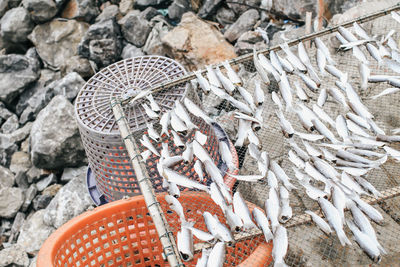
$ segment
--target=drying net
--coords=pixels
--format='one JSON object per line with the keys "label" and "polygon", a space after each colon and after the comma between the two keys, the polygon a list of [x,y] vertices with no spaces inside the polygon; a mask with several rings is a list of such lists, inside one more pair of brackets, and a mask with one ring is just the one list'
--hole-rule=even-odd
{"label": "drying net", "polygon": [[[262,117],[266,126],[256,133],[262,144],[262,149],[268,152],[271,159],[277,161],[292,180],[297,189],[290,192],[290,205],[293,211],[293,218],[283,225],[288,229],[289,248],[284,261],[290,266],[338,266],[374,264],[353,240],[351,246],[342,247],[336,235],[327,236],[304,214],[305,210],[319,211],[319,204],[308,197],[302,186],[297,183],[292,168],[293,164],[288,160],[288,140],[283,136],[275,112],[276,108],[271,99],[271,92],[280,90],[271,78],[271,85],[263,88],[266,94]],[[236,152],[239,174],[248,175],[258,174],[257,162],[249,156],[246,145],[242,147],[232,147],[237,137],[238,121],[234,116],[235,108],[225,100],[220,99],[212,93],[205,95],[189,81],[177,82],[172,87],[160,90],[157,94],[171,96],[171,90],[178,88],[186,88],[184,92],[179,92],[179,98],[186,97],[201,105],[204,111],[219,124],[211,127],[199,117],[195,123],[203,134],[208,135],[207,150],[222,172],[227,171],[218,154],[218,142],[227,142],[235,158]],[[371,222],[376,232],[378,240],[388,253],[382,257],[382,265],[394,265],[400,258],[400,199],[398,195],[400,178],[400,164],[390,157],[379,169],[373,169],[365,175],[365,179],[375,186],[384,195],[385,199],[364,198],[383,214],[384,220],[380,225]],[[366,91],[360,91],[359,61],[353,56],[351,50],[342,52],[335,49],[340,45],[333,33],[319,37],[328,46],[338,69],[347,73],[349,82],[359,94],[364,103],[375,117],[375,121],[389,136],[392,129],[400,127],[400,93],[381,97],[375,100],[369,98],[389,87],[387,83],[369,83]],[[272,243],[267,244],[260,231],[242,231],[235,234],[236,243],[226,246],[225,267],[241,264],[251,266],[267,266],[274,262],[271,255]],[[181,202],[187,220],[195,223],[193,227],[207,231],[202,215],[205,210],[215,215],[224,223],[222,211],[204,191],[181,192]],[[255,182],[235,181],[228,173],[224,176],[233,193],[239,191],[251,209],[257,206],[263,210],[269,189],[265,178]],[[372,36],[386,35],[391,29],[396,31],[392,38],[397,41],[400,39],[400,24],[392,19],[390,15],[386,15],[360,25]],[[255,81],[261,79],[255,70],[252,58],[233,66],[241,77],[244,86],[250,93],[254,93]],[[182,227],[178,216],[165,201],[159,201],[167,219],[169,228],[175,235]],[[146,161],[148,173],[153,180],[154,187],[159,194],[167,191],[160,186],[161,180],[154,165],[158,159],[151,157]],[[362,44],[361,49],[367,57],[372,74],[398,75],[386,66],[379,66]],[[174,167],[176,171],[209,186],[211,181],[207,175],[200,181],[195,173],[191,162],[188,166],[180,165]],[[329,95],[323,109],[333,118],[346,111]],[[298,80],[311,99],[306,105],[311,108],[318,98],[319,91],[315,93],[309,90],[297,75],[288,75],[290,83]],[[184,263],[188,266],[194,266],[201,255],[201,248],[211,246],[194,237],[195,255],[193,260]],[[296,131],[304,131],[295,113],[284,112],[285,117],[291,122]],[[336,78],[327,73],[322,79],[321,88],[335,87]],[[314,68],[318,70],[315,45],[311,42],[307,50]],[[137,144],[147,130],[133,127],[132,131]],[[170,137],[163,137],[162,141],[173,147],[173,141]],[[170,155],[177,155],[183,152],[179,149],[173,148]],[[136,186],[131,192],[123,192],[127,195],[134,195],[139,192]],[[154,124],[158,132],[162,129],[155,118]],[[109,200],[121,198],[123,194],[117,196],[109,195]],[[298,136],[293,136],[298,144],[304,149]],[[195,137],[189,132],[186,139],[191,140]],[[346,228],[347,237],[352,237],[350,231]],[[392,144],[393,148],[400,149],[400,145]],[[140,152],[145,151],[144,147],[139,145]],[[279,55],[284,56],[283,52],[279,51]],[[220,126],[224,131],[218,131]],[[346,211],[346,217],[351,216]],[[191,194],[189,198],[184,194]]]}

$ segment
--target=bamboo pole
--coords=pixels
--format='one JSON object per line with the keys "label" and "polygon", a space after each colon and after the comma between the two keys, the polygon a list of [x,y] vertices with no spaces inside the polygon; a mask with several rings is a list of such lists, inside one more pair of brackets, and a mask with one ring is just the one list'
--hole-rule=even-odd
{"label": "bamboo pole", "polygon": [[[361,199],[371,205],[375,204],[380,201],[386,200],[395,197],[400,196],[400,186],[390,188],[381,192],[382,196],[376,200],[374,197],[367,196],[363,196]],[[284,224],[284,227],[289,228],[301,225],[312,221],[310,215],[304,213],[299,215],[294,216],[291,220]],[[234,234],[234,241],[237,242],[253,238],[262,234],[262,231],[258,229],[251,229],[248,231],[241,232]],[[201,251],[204,248],[208,248],[212,246],[211,244],[207,243],[198,243],[194,245],[194,251],[197,252]],[[319,211],[314,211],[317,215],[321,216],[323,212]]]}
{"label": "bamboo pole", "polygon": [[162,210],[159,202],[158,202],[152,187],[145,165],[137,159],[141,156],[137,152],[139,150],[135,140],[129,128],[128,122],[124,114],[121,103],[117,99],[113,98],[111,101],[111,106],[120,131],[123,142],[131,160],[132,166],[135,172],[136,178],[150,215],[151,216],[157,231],[158,235],[163,247],[164,254],[171,266],[184,266],[180,258],[176,245],[173,234],[170,230],[167,222]]}
{"label": "bamboo pole", "polygon": [[[336,26],[331,26],[324,29],[320,31],[304,35],[304,36],[291,40],[287,42],[289,46],[297,45],[299,42],[303,42],[311,40],[317,37],[336,32],[340,26],[343,27],[351,27],[354,22],[363,23],[386,15],[393,11],[400,10],[400,2],[398,4],[386,9],[369,14],[340,24]],[[151,93],[160,91],[181,83],[189,81],[196,78],[194,71],[188,74],[174,80],[160,83],[157,85],[146,90]],[[229,60],[230,65],[235,65],[252,60],[253,52],[245,55],[237,57],[233,59]],[[271,51],[277,51],[282,49],[277,45],[260,51],[257,53],[267,54]],[[127,104],[132,101],[133,102],[136,100],[135,97],[130,97],[121,101],[123,105]],[[221,64],[216,64],[220,69],[224,69],[224,66]],[[206,69],[198,70],[202,73],[200,74],[206,74]]]}

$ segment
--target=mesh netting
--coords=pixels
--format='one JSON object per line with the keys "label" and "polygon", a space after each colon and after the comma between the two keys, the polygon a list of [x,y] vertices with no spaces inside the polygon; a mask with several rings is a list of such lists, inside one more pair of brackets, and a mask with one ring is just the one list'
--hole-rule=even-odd
{"label": "mesh netting", "polygon": [[[352,246],[342,247],[335,234],[327,236],[304,216],[304,210],[320,211],[318,203],[308,197],[302,186],[294,178],[293,183],[298,188],[290,193],[290,205],[293,210],[293,218],[283,225],[288,229],[289,248],[284,261],[290,266],[317,266],[368,265],[373,263],[354,241]],[[394,195],[398,191],[400,170],[399,163],[390,158],[381,168],[372,170],[364,177],[389,198],[372,203],[384,215],[384,222],[378,225],[372,222],[379,241],[389,254],[382,256],[382,265],[394,265],[400,257],[400,210],[399,197]],[[331,54],[337,63],[337,68],[348,73],[349,81],[359,94],[375,118],[376,123],[389,135],[392,129],[400,127],[399,104],[400,94],[394,94],[373,100],[368,98],[389,87],[386,83],[369,83],[368,90],[360,91],[359,61],[352,55],[351,50],[344,52],[335,51],[339,44],[334,35],[321,36],[322,41],[331,48]],[[202,127],[202,132],[209,136],[211,156],[216,163],[220,162],[217,143],[224,139],[231,144],[235,142],[238,125],[238,121],[234,116],[234,107],[225,100],[220,99],[213,94],[205,95],[193,87],[191,82],[176,82],[173,88],[189,88],[185,96],[202,105],[203,110],[225,130],[221,137],[216,138],[215,129]],[[271,99],[271,92],[279,90],[278,85],[271,80],[271,85],[263,88],[266,95],[262,117],[266,126],[256,133],[262,144],[262,149],[268,152],[272,160],[276,160],[289,176],[293,178],[292,164],[287,157],[288,141],[282,134],[275,112],[276,108]],[[267,266],[273,261],[271,254],[272,243],[266,244],[264,238],[259,231],[251,232],[240,232],[234,235],[237,242],[227,245],[225,265],[229,266],[241,264],[251,266]],[[203,211],[207,211],[218,216],[224,222],[221,210],[203,191],[181,192],[182,203],[187,220],[195,222],[194,227],[202,230],[206,230],[202,216]],[[232,188],[232,193],[239,191],[251,209],[257,206],[263,209],[270,190],[265,179],[255,182],[236,182]],[[387,15],[362,24],[363,28],[371,35],[384,35],[394,28],[396,32],[392,37],[398,41],[400,36],[397,32],[400,28],[400,24]],[[254,93],[255,81],[260,79],[254,68],[252,60],[247,60],[235,66],[244,84],[243,85],[250,93]],[[239,174],[258,174],[257,162],[249,156],[246,145],[242,147],[235,147],[238,157]],[[181,223],[176,215],[165,202],[160,201],[162,209],[166,212],[170,230],[176,234],[181,227]],[[367,56],[372,75],[379,74],[397,75],[385,66],[379,67],[363,46],[362,51]],[[345,114],[345,110],[329,96],[323,108],[333,119],[339,114]],[[290,82],[298,81],[310,97],[310,101],[305,104],[309,107],[315,104],[319,94],[309,90],[298,76],[288,75]],[[161,182],[154,167],[148,165],[156,163],[157,158],[146,160],[150,177],[159,180],[153,183],[159,193],[167,191],[159,186]],[[194,260],[184,263],[189,266],[194,266],[201,253],[201,248],[211,246],[194,238],[196,254]],[[296,130],[304,132],[295,114],[288,112],[283,113]],[[321,88],[335,87],[336,78],[328,74],[322,78]],[[175,168],[195,180],[197,179],[191,166],[180,165]],[[308,54],[315,69],[318,70],[315,58],[316,50],[312,42]],[[133,131],[134,136],[137,141],[142,137],[144,131]],[[156,94],[168,95],[170,88],[165,88]],[[161,141],[172,143],[165,135]],[[300,139],[295,135],[296,143],[301,144]],[[347,228],[346,235],[353,236]],[[174,150],[173,155],[182,152]],[[185,197],[185,193],[190,194],[190,198]],[[160,132],[159,124],[155,127]],[[392,145],[397,150],[400,146]],[[283,52],[277,52],[283,56]],[[205,122],[199,121],[199,125]]]}

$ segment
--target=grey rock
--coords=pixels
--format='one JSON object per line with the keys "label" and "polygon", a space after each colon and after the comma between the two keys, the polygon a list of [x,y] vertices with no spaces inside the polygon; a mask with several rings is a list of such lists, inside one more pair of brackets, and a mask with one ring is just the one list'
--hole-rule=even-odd
{"label": "grey rock", "polygon": [[26,220],[21,229],[17,242],[17,244],[24,248],[25,251],[29,254],[36,254],[40,249],[40,248],[44,242],[50,235],[55,229],[52,227],[45,224],[43,218],[46,211],[43,209],[35,212],[31,217]]}
{"label": "grey rock", "polygon": [[163,45],[162,38],[170,31],[172,27],[162,19],[157,19],[160,17],[158,16],[154,18],[153,18],[152,22],[155,23],[149,35],[143,48],[143,51],[149,55],[160,55],[165,56],[167,53],[165,46]]}
{"label": "grey rock", "polygon": [[87,23],[73,20],[61,20],[55,19],[44,24],[37,25],[29,36],[29,38],[36,47],[37,52],[45,65],[50,67],[53,69],[58,69],[65,64],[70,57],[77,55],[78,49],[78,45],[89,26]]}
{"label": "grey rock", "polygon": [[54,197],[63,186],[60,184],[54,184],[47,187],[47,188],[43,190],[42,195],[48,195]]}
{"label": "grey rock", "polygon": [[[243,13],[251,8],[250,6],[254,6],[259,7],[261,3],[261,0],[233,0],[229,2],[235,2],[233,3],[229,3],[227,4],[229,8],[233,10],[235,13],[239,15]],[[280,1],[274,1],[274,5],[275,3]],[[246,5],[240,5],[242,4],[248,4]],[[293,0],[295,1],[297,0]]]}
{"label": "grey rock", "polygon": [[126,15],[129,11],[133,9],[135,0],[121,0],[119,4],[119,8],[120,12],[122,15]]}
{"label": "grey rock", "polygon": [[9,135],[11,134],[4,134],[0,133],[0,164],[6,166],[8,166],[10,162],[11,158],[11,155],[18,150],[18,148],[17,144],[13,141],[11,136]]}
{"label": "grey rock", "polygon": [[156,16],[160,14],[154,7],[149,7],[145,9],[141,14],[142,17],[149,21],[155,17]]}
{"label": "grey rock", "polygon": [[22,3],[23,5],[30,14],[33,21],[38,24],[41,23],[48,21],[53,18],[56,14],[58,10],[56,4],[53,0],[23,0]]}
{"label": "grey rock", "polygon": [[78,52],[81,56],[92,60],[100,67],[106,66],[114,62],[119,59],[122,47],[121,40],[121,35],[120,30],[118,25],[113,19],[109,19],[111,20],[104,21],[91,25],[85,34],[80,43],[78,47]]}
{"label": "grey rock", "polygon": [[39,78],[39,71],[37,63],[32,60],[32,59],[22,55],[11,54],[7,55],[0,56],[0,80],[2,81],[0,84],[0,100],[10,105],[12,101],[27,88],[28,85],[35,81]]}
{"label": "grey rock", "polygon": [[49,172],[43,169],[40,169],[34,166],[33,166],[27,171],[26,176],[27,174],[28,183],[33,183],[49,175]]}
{"label": "grey rock", "polygon": [[[9,134],[0,134],[0,140],[8,140],[8,142],[19,145],[23,140],[25,140],[29,134],[31,130],[32,124],[33,123],[29,122],[22,127]],[[11,152],[10,157],[12,154]],[[0,149],[1,152],[1,148]]]}
{"label": "grey rock", "polygon": [[15,174],[17,174],[21,172],[26,173],[32,165],[29,156],[29,154],[21,151],[18,151],[14,153],[11,158],[10,170]]}
{"label": "grey rock", "polygon": [[0,102],[0,125],[4,123],[7,119],[13,115],[13,113],[8,110],[2,102]]}
{"label": "grey rock", "polygon": [[168,8],[168,15],[170,19],[175,20],[180,20],[183,14],[191,10],[191,5],[189,1],[183,0],[174,0],[170,6]]}
{"label": "grey rock", "polygon": [[0,251],[0,266],[3,267],[10,267],[8,266],[17,267],[27,267],[29,264],[29,259],[27,254],[21,246],[17,244],[13,244],[13,245]]}
{"label": "grey rock", "polygon": [[12,188],[1,188],[0,191],[0,217],[7,218],[13,218],[21,207],[24,201],[24,193],[22,189],[20,188],[14,187],[10,187]]}
{"label": "grey rock", "polygon": [[31,143],[31,159],[33,164],[38,168],[51,169],[56,169],[66,167],[73,167],[85,164],[85,155],[82,143],[79,134],[77,124],[75,120],[74,107],[64,96],[55,96],[50,102],[38,115],[32,126],[30,137]]}
{"label": "grey rock", "polygon": [[29,267],[37,267],[36,263],[37,259],[37,255],[32,259],[31,259]]}
{"label": "grey rock", "polygon": [[25,213],[21,212],[18,212],[15,217],[11,228],[11,235],[9,239],[9,242],[14,242],[14,240],[18,237],[20,230],[22,226],[25,221]]}
{"label": "grey rock", "polygon": [[74,56],[68,59],[67,58],[66,64],[62,66],[61,71],[62,75],[64,76],[69,73],[71,72],[75,72],[79,74],[82,78],[86,79],[91,77],[95,73],[88,59],[77,56]]}
{"label": "grey rock", "polygon": [[153,5],[158,5],[164,2],[166,2],[166,0],[136,0],[135,3],[136,6],[141,7],[146,7],[151,5],[155,6]]}
{"label": "grey rock", "polygon": [[72,19],[82,20],[86,22],[91,22],[98,16],[100,12],[96,4],[98,2],[94,0],[69,0],[69,1],[63,10],[61,14],[62,19],[63,18]]}
{"label": "grey rock", "polygon": [[274,1],[273,6],[273,7],[276,11],[281,12],[286,15],[290,17],[296,18],[305,17],[306,12],[313,12],[313,14],[316,14],[317,8],[315,1],[311,0],[282,0],[280,1]]}
{"label": "grey rock", "polygon": [[0,0],[0,18],[4,15],[9,8],[8,3],[10,1],[6,0]]}
{"label": "grey rock", "polygon": [[33,30],[34,24],[31,20],[29,12],[23,7],[19,7],[8,10],[0,20],[1,27],[1,31],[0,32],[5,41],[13,43],[25,42],[28,40],[27,37]]}
{"label": "grey rock", "polygon": [[219,5],[221,4],[222,0],[205,0],[203,4],[198,12],[198,15],[199,17],[204,19],[215,13]]}
{"label": "grey rock", "polygon": [[236,54],[241,55],[249,53],[253,51],[253,48],[257,50],[265,49],[268,47],[267,45],[259,33],[253,31],[249,31],[241,35],[234,46]]}
{"label": "grey rock", "polygon": [[76,177],[86,175],[87,169],[87,167],[82,167],[78,168],[65,168],[61,177],[61,181],[64,182],[69,182]]}
{"label": "grey rock", "polygon": [[119,13],[119,7],[116,5],[110,5],[103,9],[104,10],[100,13],[101,14],[97,16],[95,20],[96,23],[99,22],[108,20],[116,17]]}
{"label": "grey rock", "polygon": [[22,0],[9,0],[8,3],[9,8],[12,9],[10,8],[15,8],[19,6],[20,6]]}
{"label": "grey rock", "polygon": [[72,218],[80,214],[85,211],[88,207],[92,205],[92,201],[87,191],[86,186],[86,167],[81,167],[78,175],[75,177],[63,187],[59,190],[57,194],[45,210],[44,219],[45,224],[57,228],[59,227]]}
{"label": "grey rock", "polygon": [[18,117],[14,114],[8,118],[1,127],[1,131],[5,134],[8,134],[18,129],[19,126]]}
{"label": "grey rock", "polygon": [[259,18],[259,14],[257,10],[253,9],[252,9],[245,12],[238,18],[236,22],[229,27],[224,34],[224,36],[228,41],[233,42],[237,40],[242,34],[252,29],[252,28],[255,24]]}
{"label": "grey rock", "polygon": [[29,48],[26,52],[25,55],[25,56],[33,60],[34,64],[35,62],[40,69],[41,66],[41,60],[38,53],[37,52],[36,48],[34,47]]}
{"label": "grey rock", "polygon": [[137,10],[133,10],[126,15],[121,19],[117,22],[120,24],[122,33],[125,39],[129,42],[138,47],[142,47],[145,43],[148,36],[151,30],[151,26],[149,22],[141,16],[141,15]]}
{"label": "grey rock", "polygon": [[143,51],[139,48],[133,45],[128,43],[123,49],[122,52],[121,57],[124,59],[140,56],[142,56],[144,55]]}
{"label": "grey rock", "polygon": [[26,173],[24,172],[19,172],[16,174],[16,178],[15,181],[18,187],[24,189],[28,189],[29,185]]}
{"label": "grey rock", "polygon": [[21,115],[19,121],[22,125],[29,121],[33,121],[36,117],[39,111],[45,107],[50,101],[54,95],[53,87],[49,86],[50,83],[60,78],[59,72],[54,72],[50,70],[45,69],[41,71],[41,76],[39,79],[30,90],[26,90],[20,97],[16,107],[16,112]]}
{"label": "grey rock", "polygon": [[24,211],[25,212],[31,204],[33,199],[34,199],[38,192],[38,188],[35,184],[31,184],[27,190],[26,189],[25,196],[25,200],[22,206],[22,211]]}
{"label": "grey rock", "polygon": [[45,194],[47,195],[37,195],[33,200],[33,206],[34,210],[45,209],[49,204],[53,198],[54,196]]}
{"label": "grey rock", "polygon": [[50,185],[56,182],[57,181],[57,177],[52,172],[51,174],[37,182],[36,186],[37,186],[38,191],[42,191]]}
{"label": "grey rock", "polygon": [[0,165],[0,188],[11,187],[14,185],[15,181],[15,177],[13,173],[8,169]]}
{"label": "grey rock", "polygon": [[61,79],[62,80],[55,81],[48,86],[49,87],[53,89],[55,95],[62,95],[72,102],[72,101],[76,96],[85,83],[83,79],[79,74],[75,72],[71,72]]}

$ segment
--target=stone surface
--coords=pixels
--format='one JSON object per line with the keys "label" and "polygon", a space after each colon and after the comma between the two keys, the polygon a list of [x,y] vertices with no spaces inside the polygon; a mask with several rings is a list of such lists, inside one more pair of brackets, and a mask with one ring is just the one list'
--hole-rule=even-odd
{"label": "stone surface", "polygon": [[209,24],[200,19],[192,12],[184,13],[180,24],[162,38],[162,40],[167,50],[168,55],[183,64],[190,70],[201,68],[206,65],[220,62],[224,60],[236,57],[233,47],[227,42],[219,31]]}
{"label": "stone surface", "polygon": [[126,15],[121,19],[118,22],[121,27],[121,31],[125,39],[129,42],[138,47],[142,47],[145,43],[148,36],[151,30],[151,26],[149,22],[141,16],[140,12],[133,10]]}
{"label": "stone surface", "polygon": [[[233,2],[234,3],[229,3],[227,4],[229,8],[233,10],[235,13],[239,15],[243,13],[251,8],[251,6],[259,7],[262,1],[260,0],[233,0],[229,2]],[[279,2],[278,0],[274,0],[274,2]],[[243,3],[248,5],[249,6],[244,5],[240,5],[243,4]],[[297,0],[293,0],[295,1]],[[237,4],[238,3],[240,4]]]}
{"label": "stone surface", "polygon": [[105,21],[116,17],[119,13],[119,9],[117,5],[109,5],[96,17],[95,22]]}
{"label": "stone surface", "polygon": [[13,173],[9,169],[4,167],[0,165],[0,188],[8,187],[12,187],[14,185],[15,181],[15,177]]}
{"label": "stone surface", "polygon": [[69,182],[74,178],[78,176],[86,175],[87,167],[86,169],[83,167],[79,167],[81,168],[65,168],[62,175],[60,180],[63,182]]}
{"label": "stone surface", "polygon": [[197,14],[198,14],[199,17],[204,19],[215,13],[217,9],[222,2],[222,0],[205,0],[202,5],[200,9]]}
{"label": "stone surface", "polygon": [[23,7],[19,7],[8,10],[0,20],[1,28],[1,32],[0,30],[1,35],[4,39],[6,41],[14,43],[25,42],[28,40],[27,37],[31,32],[34,26],[34,25],[27,10]]}
{"label": "stone surface", "polygon": [[216,18],[218,22],[225,26],[229,24],[231,24],[235,22],[236,16],[235,12],[231,9],[223,7],[221,8],[219,8],[216,15]]}
{"label": "stone surface", "polygon": [[12,101],[27,88],[27,86],[39,78],[39,71],[37,62],[34,62],[32,59],[22,55],[11,54],[7,55],[0,56],[0,80],[2,81],[0,84],[0,100],[10,105]]}
{"label": "stone surface", "polygon": [[85,164],[85,153],[80,138],[74,115],[74,106],[63,96],[55,96],[45,108],[41,110],[32,126],[30,138],[31,142],[31,159],[33,164],[38,168],[51,169],[56,169],[71,166],[69,167],[79,166]]}
{"label": "stone surface", "polygon": [[34,198],[32,202],[33,202],[33,206],[34,210],[45,209],[49,204],[53,198],[54,196],[45,194],[47,195],[38,195]]}
{"label": "stone surface", "polygon": [[33,199],[34,199],[38,191],[38,189],[36,185],[35,184],[31,184],[27,190],[26,190],[25,194],[25,198],[24,202],[22,206],[22,211],[26,212],[26,211],[31,204]]}
{"label": "stone surface", "polygon": [[142,56],[144,55],[143,51],[139,48],[133,45],[128,43],[123,49],[121,55],[122,59],[132,58],[133,57]]}
{"label": "stone surface", "polygon": [[16,174],[16,185],[20,188],[24,189],[28,189],[29,185],[27,177],[26,172],[19,172],[17,173]]}
{"label": "stone surface", "polygon": [[267,45],[259,33],[253,31],[249,31],[241,35],[234,46],[236,54],[241,55],[253,52],[253,48],[257,50],[267,49],[265,48],[269,47]]}
{"label": "stone surface", "polygon": [[86,186],[86,168],[85,166],[78,169],[80,170],[74,178],[63,187],[59,190],[57,194],[45,210],[44,217],[44,222],[48,225],[57,228],[59,227],[72,218],[80,214],[85,211],[88,207],[92,205],[92,201],[87,191]]}
{"label": "stone surface", "polygon": [[16,240],[22,226],[25,221],[25,217],[26,217],[25,213],[21,212],[18,212],[15,217],[11,229],[11,234],[9,242],[13,242]]}
{"label": "stone surface", "polygon": [[57,9],[56,3],[52,0],[23,0],[22,3],[23,5],[30,14],[31,15],[31,19],[36,23],[42,23],[48,21],[53,18],[56,14],[58,10]]}
{"label": "stone surface", "polygon": [[0,18],[4,15],[9,8],[8,3],[10,1],[6,0],[0,0]]}
{"label": "stone surface", "polygon": [[122,15],[126,15],[129,11],[133,9],[135,1],[133,0],[121,0],[119,4],[119,10]]}
{"label": "stone surface", "polygon": [[8,266],[17,267],[27,267],[29,264],[29,259],[27,254],[24,250],[20,245],[15,244],[11,246],[0,251],[0,266],[3,267],[10,267]]}
{"label": "stone surface", "polygon": [[5,134],[8,134],[13,132],[18,129],[19,126],[18,117],[14,114],[8,118],[3,124],[1,127],[1,131]]}
{"label": "stone surface", "polygon": [[1,188],[0,191],[0,217],[7,218],[13,218],[21,207],[24,201],[24,194],[22,189],[16,187],[12,187],[10,188]]}
{"label": "stone surface", "polygon": [[156,9],[152,7],[149,7],[145,9],[141,14],[142,17],[149,21],[155,17],[156,16],[160,14],[157,10],[158,9]]}
{"label": "stone surface", "polygon": [[60,78],[59,72],[54,72],[48,69],[44,69],[41,71],[41,75],[39,79],[30,90],[25,90],[20,97],[16,107],[16,111],[20,116],[19,123],[24,124],[29,121],[33,121],[36,117],[39,111],[47,105],[50,101],[54,95],[53,87],[48,86],[50,83]]}
{"label": "stone surface", "polygon": [[64,76],[69,73],[74,72],[78,73],[82,78],[86,79],[91,77],[95,73],[88,59],[77,56],[73,56],[67,60],[65,65],[62,66],[61,71],[62,75]]}
{"label": "stone surface", "polygon": [[54,197],[63,186],[60,184],[54,184],[52,185],[51,185],[45,189],[43,190],[42,195],[48,195]]}
{"label": "stone surface", "polygon": [[40,169],[34,166],[33,166],[27,171],[26,175],[27,174],[28,183],[33,183],[50,174],[52,173],[48,173],[50,172],[43,169]]}
{"label": "stone surface", "polygon": [[[30,132],[32,125],[32,124],[33,123],[29,122],[22,127],[9,134],[0,134],[0,140],[6,144],[9,142],[9,144],[19,144],[24,140],[26,139]],[[12,154],[11,152],[10,157]]]}
{"label": "stone surface", "polygon": [[259,18],[259,14],[257,10],[253,9],[250,9],[242,14],[237,20],[237,21],[228,28],[224,34],[224,36],[228,41],[233,42],[237,40],[242,34],[252,29],[255,24]]}
{"label": "stone surface", "polygon": [[135,3],[136,6],[141,7],[146,7],[151,5],[155,6],[153,5],[158,5],[164,2],[166,2],[166,0],[136,0]]}
{"label": "stone surface", "polygon": [[35,46],[40,57],[45,64],[55,69],[57,69],[64,65],[70,57],[77,55],[78,45],[89,26],[86,22],[80,22],[73,20],[63,20],[55,19],[50,22],[36,26],[29,37],[29,38]]}
{"label": "stone surface", "polygon": [[313,12],[313,14],[316,14],[317,9],[317,5],[315,1],[311,0],[285,0],[281,1],[277,0],[273,0],[273,7],[276,11],[281,12],[286,15],[290,17],[296,18],[305,17],[306,12]]}
{"label": "stone surface", "polygon": [[61,15],[62,18],[73,19],[82,20],[86,22],[92,22],[95,18],[100,12],[96,4],[96,0],[69,0],[62,12]]}
{"label": "stone surface", "polygon": [[6,166],[8,166],[10,162],[11,158],[11,156],[14,152],[18,150],[18,146],[16,144],[13,140],[10,134],[4,134],[0,133],[0,164]]}
{"label": "stone surface", "polygon": [[48,86],[48,87],[52,88],[55,95],[62,95],[72,102],[75,98],[79,91],[85,83],[83,79],[79,74],[75,72],[71,72],[61,79],[62,80],[55,81]]}
{"label": "stone surface", "polygon": [[52,227],[45,224],[43,220],[44,215],[46,211],[44,209],[37,211],[30,217],[26,220],[21,229],[17,242],[17,244],[24,248],[25,251],[29,254],[36,254],[39,250],[43,243],[50,235],[55,229]]}
{"label": "stone surface", "polygon": [[152,19],[151,23],[155,24],[154,25],[149,35],[143,48],[143,51],[149,55],[160,55],[165,56],[167,53],[165,46],[163,44],[162,39],[172,28],[165,20],[161,15],[159,15]]}
{"label": "stone surface", "polygon": [[22,172],[26,173],[32,165],[29,156],[29,154],[21,151],[18,151],[14,153],[11,158],[10,170],[15,174]]}
{"label": "stone surface", "polygon": [[89,59],[94,61],[99,67],[107,66],[119,59],[122,47],[120,30],[118,25],[113,19],[101,22],[91,25],[82,39],[79,45],[78,49],[81,56]]}
{"label": "stone surface", "polygon": [[44,178],[38,181],[36,185],[38,190],[38,191],[42,191],[50,185],[56,182],[57,181],[57,177],[52,172],[51,174]]}
{"label": "stone surface", "polygon": [[189,1],[183,0],[174,0],[170,6],[168,8],[168,14],[169,18],[173,20],[177,20],[181,19],[182,15],[186,12],[190,11],[191,10],[191,6]]}
{"label": "stone surface", "polygon": [[13,113],[7,109],[3,103],[1,101],[0,104],[0,125],[2,125],[7,119],[13,115]]}

